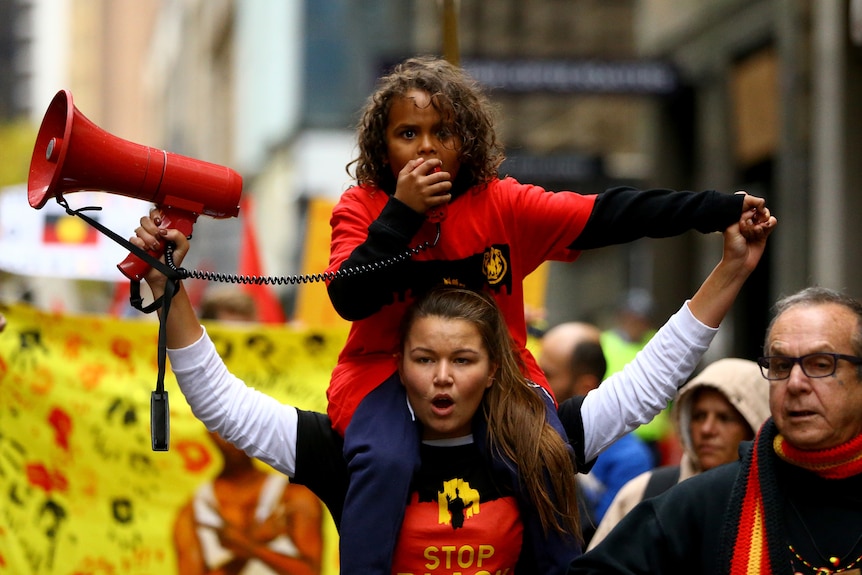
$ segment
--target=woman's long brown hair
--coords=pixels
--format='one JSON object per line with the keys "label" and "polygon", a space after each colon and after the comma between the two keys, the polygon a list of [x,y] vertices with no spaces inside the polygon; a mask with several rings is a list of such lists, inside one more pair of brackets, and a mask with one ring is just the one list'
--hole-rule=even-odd
{"label": "woman's long brown hair", "polygon": [[515,351],[508,327],[493,298],[487,294],[452,286],[443,286],[432,290],[409,308],[402,323],[402,340],[417,319],[429,317],[464,320],[476,326],[493,366],[497,367],[492,385],[486,390],[482,403],[483,414],[487,421],[488,443],[494,453],[515,464],[522,485],[536,509],[546,532],[553,529],[581,538],[576,490],[575,464],[565,441],[547,422],[546,405],[537,392],[544,393],[528,382],[521,370],[521,363]]}

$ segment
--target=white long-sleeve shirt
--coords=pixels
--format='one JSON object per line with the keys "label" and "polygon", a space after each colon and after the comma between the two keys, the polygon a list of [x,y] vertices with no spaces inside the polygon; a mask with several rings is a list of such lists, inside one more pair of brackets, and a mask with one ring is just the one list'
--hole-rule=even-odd
{"label": "white long-sleeve shirt", "polygon": [[[668,404],[678,389],[690,377],[718,330],[705,325],[693,316],[687,302],[658,331],[650,341],[622,371],[615,373],[585,397],[580,409],[584,438],[583,453],[585,461],[591,461],[612,442],[640,425],[648,422]],[[172,370],[195,416],[203,422],[210,431],[215,431],[251,456],[259,459],[291,477],[295,475],[297,415],[296,408],[252,388],[229,372],[205,330],[200,339],[189,347],[168,350]]]}

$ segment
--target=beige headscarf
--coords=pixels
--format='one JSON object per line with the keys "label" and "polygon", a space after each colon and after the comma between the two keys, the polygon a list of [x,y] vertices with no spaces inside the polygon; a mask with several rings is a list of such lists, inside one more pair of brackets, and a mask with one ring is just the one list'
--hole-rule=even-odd
{"label": "beige headscarf", "polygon": [[719,391],[745,419],[752,431],[752,437],[770,415],[769,406],[769,383],[761,374],[760,369],[756,362],[737,358],[724,358],[711,363],[695,377],[681,388],[672,408],[672,417],[676,423],[684,453],[681,469],[684,475],[688,463],[694,472],[700,472],[700,463],[693,448],[690,429],[691,411],[695,391],[700,388],[708,387]]}

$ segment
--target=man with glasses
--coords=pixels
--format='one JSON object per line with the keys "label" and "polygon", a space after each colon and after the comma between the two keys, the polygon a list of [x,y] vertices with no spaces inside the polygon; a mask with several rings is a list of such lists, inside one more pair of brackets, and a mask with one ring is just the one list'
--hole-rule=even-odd
{"label": "man with glasses", "polygon": [[806,376],[810,378],[819,378],[831,376],[835,373],[838,365],[838,360],[845,360],[857,365],[862,364],[862,358],[845,354],[816,352],[799,357],[777,356],[762,356],[758,361],[763,377],[771,381],[783,380],[789,378],[794,365],[798,364]]}
{"label": "man with glasses", "polygon": [[764,355],[757,361],[770,385],[770,418],[762,426],[753,442],[741,446],[741,459],[700,474],[635,507],[597,547],[572,563],[569,575],[595,573],[770,573],[859,574],[862,567],[862,303],[827,288],[807,288],[778,302],[765,338]]}

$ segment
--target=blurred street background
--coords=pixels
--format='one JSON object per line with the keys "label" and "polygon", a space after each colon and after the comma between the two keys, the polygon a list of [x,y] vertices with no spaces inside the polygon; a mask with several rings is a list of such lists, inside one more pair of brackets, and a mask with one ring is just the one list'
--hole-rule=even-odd
{"label": "blurred street background", "polygon": [[[188,266],[233,274],[249,261],[247,231],[257,244],[259,273],[280,276],[322,272],[328,259],[329,210],[350,181],[345,166],[355,155],[353,123],[376,78],[390,65],[410,55],[433,53],[456,59],[484,84],[499,107],[500,131],[509,156],[500,172],[552,189],[596,193],[616,184],[683,189],[745,190],[764,197],[781,222],[758,272],[753,276],[710,354],[756,357],[772,300],[814,282],[862,296],[862,226],[858,226],[862,184],[862,111],[853,103],[862,101],[862,9],[858,0],[293,0],[1,0],[0,13],[0,302],[28,302],[41,309],[74,313],[129,314],[121,276],[112,271],[125,252],[81,251],[99,270],[73,263],[71,254],[51,261],[52,243],[96,242],[85,232],[30,237],[26,231],[49,224],[49,207],[36,211],[22,203],[35,136],[47,106],[60,89],[72,91],[76,108],[101,128],[123,139],[234,168],[244,177],[244,207],[238,219],[199,218]],[[660,322],[691,294],[720,255],[721,238],[691,233],[676,239],[646,240],[584,254],[575,265],[549,264],[532,279],[527,297],[539,327],[577,318],[606,323],[622,293],[642,287],[654,295]],[[287,319],[305,325],[338,325],[321,284],[272,288]],[[112,195],[94,193],[84,201],[104,207],[105,220],[120,218],[114,231],[127,238],[149,206],[140,200],[114,207]]]}

